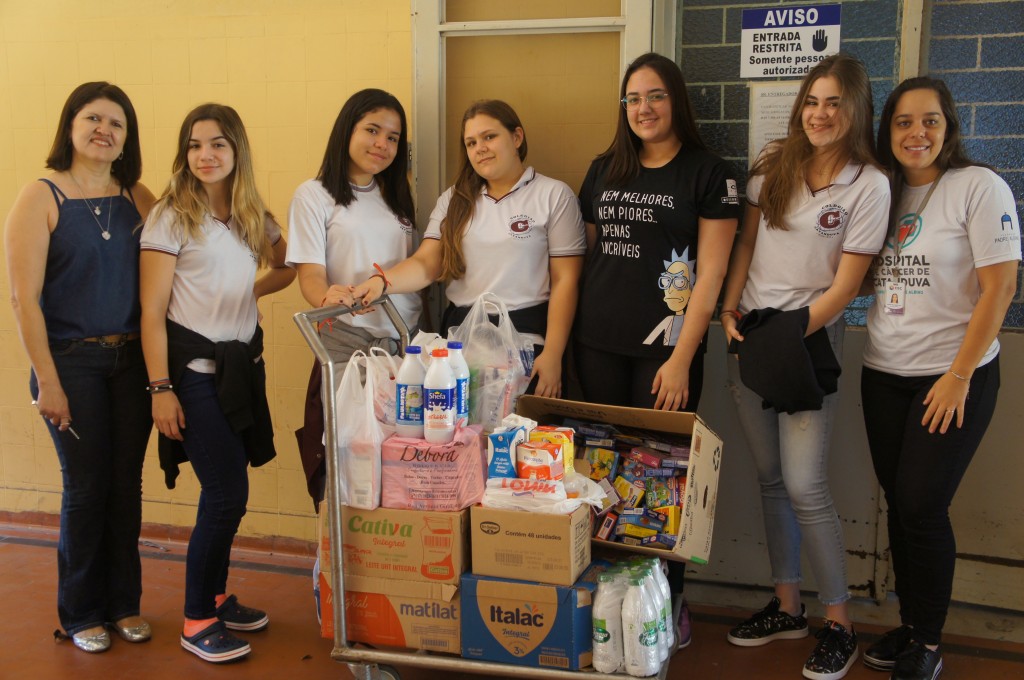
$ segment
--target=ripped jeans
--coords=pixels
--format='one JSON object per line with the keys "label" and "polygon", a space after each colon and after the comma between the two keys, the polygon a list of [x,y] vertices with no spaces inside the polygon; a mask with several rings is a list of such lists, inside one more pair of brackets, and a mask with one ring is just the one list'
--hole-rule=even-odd
{"label": "ripped jeans", "polygon": [[[806,546],[808,559],[819,589],[818,598],[825,605],[839,604],[849,599],[843,532],[828,485],[828,452],[833,423],[839,399],[838,392],[826,396],[821,410],[797,412],[791,415],[762,408],[762,398],[740,382],[738,361],[736,355],[728,355],[728,386],[737,406],[738,415],[754,459],[759,481],[767,542],[773,581],[777,585],[801,582],[801,543]],[[841,320],[826,329],[836,357],[841,359],[845,325]]]}

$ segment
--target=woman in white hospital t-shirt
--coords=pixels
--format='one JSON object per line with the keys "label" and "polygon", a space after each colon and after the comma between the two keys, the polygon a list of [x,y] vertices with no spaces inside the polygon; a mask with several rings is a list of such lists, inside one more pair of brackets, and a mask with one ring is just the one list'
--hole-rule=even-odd
{"label": "woman in white hospital t-shirt", "polygon": [[558,397],[562,390],[562,361],[578,298],[578,283],[586,248],[584,227],[577,199],[567,184],[541,175],[524,163],[527,151],[526,133],[513,108],[499,99],[475,102],[463,115],[461,137],[465,153],[455,184],[438,199],[421,245],[413,256],[356,286],[352,295],[367,305],[387,290],[393,292],[416,291],[438,280],[446,281],[449,304],[441,326],[446,330],[461,321],[474,301],[484,292],[494,292],[508,307],[515,329],[534,338],[535,345],[543,345],[534,362],[537,395]]}
{"label": "woman in white hospital t-shirt", "polygon": [[[249,644],[227,630],[257,631],[267,627],[267,614],[242,605],[226,590],[231,546],[248,501],[248,464],[258,466],[274,458],[273,432],[265,390],[266,374],[262,354],[262,332],[258,324],[257,299],[286,287],[295,275],[284,263],[286,244],[256,189],[249,143],[240,118],[232,107],[206,103],[189,112],[182,125],[169,185],[149,216],[141,235],[140,284],[142,315],[142,342],[149,378],[154,423],[160,432],[160,460],[169,488],[173,488],[179,462],[187,458],[201,486],[196,523],[190,537],[186,561],[184,623],[181,636],[181,647],[212,663],[227,662],[249,654]],[[272,267],[266,275],[256,278],[260,265]]]}
{"label": "woman in white hospital t-shirt", "polygon": [[943,667],[938,647],[952,592],[956,546],[948,508],[993,415],[1000,379],[997,335],[1015,291],[1021,250],[1017,205],[1007,183],[989,169],[972,161],[962,148],[957,108],[948,87],[940,80],[920,76],[901,83],[888,98],[881,116],[878,140],[879,158],[892,174],[893,200],[889,236],[872,272],[875,303],[869,311],[861,386],[864,418],[873,465],[888,504],[888,536],[902,623],[867,650],[864,663],[900,678],[936,678]]}

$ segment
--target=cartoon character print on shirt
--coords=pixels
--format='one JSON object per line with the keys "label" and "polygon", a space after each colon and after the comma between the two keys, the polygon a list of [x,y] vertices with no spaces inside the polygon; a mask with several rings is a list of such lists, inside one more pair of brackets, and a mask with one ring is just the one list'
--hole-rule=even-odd
{"label": "cartoon character print on shirt", "polygon": [[[906,287],[907,295],[922,295],[924,288],[930,287],[930,264],[927,254],[908,252],[920,236],[924,226],[923,217],[915,213],[908,213],[899,218],[895,238],[890,234],[887,238],[882,251],[875,259],[872,267],[874,283],[877,294],[883,291],[887,282],[892,281],[902,282]],[[895,254],[895,244],[900,243],[900,254],[898,258]]]}
{"label": "cartoon character print on shirt", "polygon": [[689,246],[681,254],[677,254],[673,248],[670,260],[663,261],[666,270],[658,276],[658,286],[663,292],[663,301],[672,313],[661,321],[651,332],[644,341],[644,345],[653,345],[659,338],[664,346],[676,346],[684,322],[685,310],[689,303],[695,281],[695,260],[689,259]]}

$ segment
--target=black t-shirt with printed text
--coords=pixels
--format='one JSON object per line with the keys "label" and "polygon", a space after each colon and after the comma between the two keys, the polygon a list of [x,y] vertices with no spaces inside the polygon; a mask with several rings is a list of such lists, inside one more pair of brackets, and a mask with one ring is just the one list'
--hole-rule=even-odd
{"label": "black t-shirt with printed text", "polygon": [[[735,176],[728,163],[708,151],[681,149],[669,163],[659,168],[641,168],[640,176],[622,187],[609,187],[604,179],[607,162],[600,159],[593,161],[579,193],[583,220],[596,226],[596,241],[585,261],[575,329],[577,341],[593,348],[629,356],[667,359],[677,342],[696,277],[699,219],[738,219],[741,211]],[[698,352],[705,352],[706,334]]]}

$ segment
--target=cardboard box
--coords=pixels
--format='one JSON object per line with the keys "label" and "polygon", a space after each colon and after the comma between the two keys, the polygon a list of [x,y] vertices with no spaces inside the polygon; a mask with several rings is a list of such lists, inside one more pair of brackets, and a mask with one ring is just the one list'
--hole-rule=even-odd
{"label": "cardboard box", "polygon": [[[461,652],[460,607],[457,585],[427,583],[345,575],[346,597],[345,601],[346,631],[350,642],[362,642],[377,646],[403,647],[453,653]],[[321,635],[326,638],[334,638],[333,618],[334,598],[329,578],[322,574],[320,583],[322,616]]]}
{"label": "cardboard box", "polygon": [[[517,413],[541,422],[551,422],[554,417],[565,417],[645,429],[659,432],[692,436],[682,516],[675,547],[670,550],[652,547],[629,547],[630,550],[678,560],[687,560],[700,564],[706,564],[710,555],[723,444],[722,440],[695,413],[659,411],[594,404],[524,395],[517,401]],[[622,547],[617,543],[598,541],[613,547]]]}
{"label": "cardboard box", "polygon": [[468,534],[469,520],[468,509],[457,512],[437,512],[378,508],[370,511],[343,506],[342,511],[342,527],[343,543],[342,562],[345,574],[383,578],[451,584],[457,584],[461,574],[468,569]]}
{"label": "cardboard box", "polygon": [[583,505],[570,515],[504,510],[474,506],[471,510],[471,537],[473,574],[508,578],[533,580],[558,585],[571,586],[591,561],[591,513],[589,505]]}
{"label": "cardboard box", "polygon": [[462,656],[468,659],[481,659],[519,665],[577,670],[592,665],[592,584],[581,583],[566,587],[466,574],[462,580]]}

